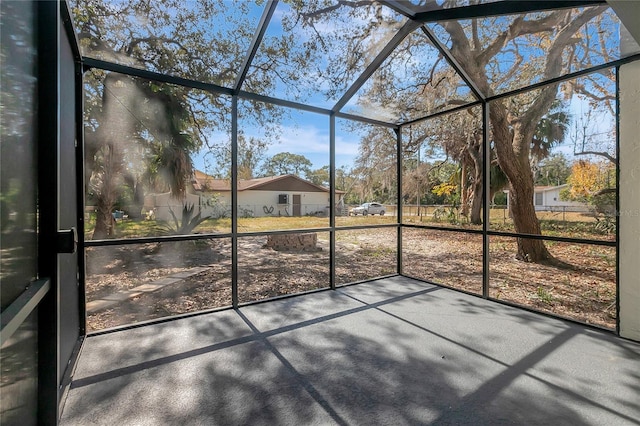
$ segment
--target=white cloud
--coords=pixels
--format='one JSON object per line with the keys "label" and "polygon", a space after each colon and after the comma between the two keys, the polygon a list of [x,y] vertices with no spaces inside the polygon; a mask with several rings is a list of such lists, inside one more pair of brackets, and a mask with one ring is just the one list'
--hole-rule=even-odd
{"label": "white cloud", "polygon": [[315,127],[311,125],[301,126],[282,126],[281,129],[280,143],[275,144],[270,146],[268,150],[268,155],[272,155],[279,152],[289,152],[301,154],[311,153],[315,154],[322,153],[326,153],[328,159],[329,151],[329,143],[328,120],[327,118],[327,128],[326,130]]}
{"label": "white cloud", "polygon": [[347,138],[339,136],[336,136],[336,155],[345,156],[357,156],[360,143],[360,137],[353,135],[349,135]]}

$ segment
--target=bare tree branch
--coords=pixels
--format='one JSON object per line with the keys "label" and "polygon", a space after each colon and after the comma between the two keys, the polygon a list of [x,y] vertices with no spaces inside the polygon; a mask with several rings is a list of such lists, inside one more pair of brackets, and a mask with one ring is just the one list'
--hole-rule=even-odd
{"label": "bare tree branch", "polygon": [[615,194],[616,192],[616,188],[604,188],[594,193],[593,196],[601,196],[607,194]]}
{"label": "bare tree branch", "polygon": [[582,155],[594,155],[601,156],[607,159],[612,163],[616,165],[618,164],[618,162],[616,158],[610,154],[606,152],[602,151],[581,151],[573,154],[577,156]]}
{"label": "bare tree branch", "polygon": [[517,17],[505,32],[500,35],[478,55],[476,59],[479,65],[484,67],[493,57],[495,57],[508,42],[524,35],[551,31],[564,19],[564,14],[560,13],[550,13],[552,14],[538,20],[525,20],[525,15]]}
{"label": "bare tree branch", "polygon": [[[562,53],[566,46],[576,41],[575,34],[583,25],[604,11],[609,6],[602,6],[583,10],[585,11],[572,19],[558,34],[547,54],[547,59],[543,79],[550,79],[560,75],[562,66]],[[533,103],[526,113],[522,117],[522,122],[527,123],[532,128],[536,126],[545,110],[546,112],[556,96],[558,84],[554,84],[543,89],[541,94]]]}

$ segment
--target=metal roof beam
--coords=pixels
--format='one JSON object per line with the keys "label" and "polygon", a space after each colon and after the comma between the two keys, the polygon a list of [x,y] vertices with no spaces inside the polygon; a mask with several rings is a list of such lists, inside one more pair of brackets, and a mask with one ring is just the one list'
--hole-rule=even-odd
{"label": "metal roof beam", "polygon": [[83,72],[95,68],[133,76],[164,83],[179,85],[191,88],[198,89],[225,95],[233,95],[232,89],[213,84],[198,81],[142,69],[91,58],[84,57],[82,61]]}
{"label": "metal roof beam", "polygon": [[378,0],[379,3],[390,8],[400,14],[411,19],[413,19],[416,11],[412,8],[408,7],[406,1],[396,0]]}
{"label": "metal roof beam", "polygon": [[278,3],[278,0],[269,0],[266,5],[255,33],[248,52],[241,67],[241,71],[238,75],[234,84],[234,92],[238,94],[244,82],[250,66],[263,39],[265,33]]}
{"label": "metal roof beam", "polygon": [[458,106],[447,110],[443,110],[429,115],[410,120],[402,123],[401,126],[402,127],[410,126],[430,119],[445,115],[452,114],[457,112],[466,110],[472,108],[482,104],[482,101],[475,101],[475,102]]}
{"label": "metal roof beam", "polygon": [[250,92],[243,91],[239,91],[238,95],[241,100],[248,100],[268,103],[279,106],[289,108],[320,114],[328,115],[332,112],[329,109],[318,107],[293,101],[286,100]]}
{"label": "metal roof beam", "polygon": [[368,79],[382,64],[387,58],[404,39],[409,34],[417,28],[420,24],[416,22],[409,20],[404,25],[394,36],[373,61],[367,66],[365,70],[351,86],[342,97],[335,105],[332,109],[333,112],[339,112],[341,108],[345,106],[348,102],[363,85]]}
{"label": "metal roof beam", "polygon": [[368,117],[359,116],[352,114],[340,112],[336,112],[335,117],[368,124],[387,128],[396,129],[400,126],[396,123],[392,123],[374,119],[366,118]]}
{"label": "metal roof beam", "polygon": [[474,94],[478,100],[482,100],[486,97],[480,90],[476,84],[466,72],[459,62],[451,54],[448,48],[434,35],[432,31],[423,25],[422,30],[432,43],[439,51],[456,72],[464,81]]}
{"label": "metal roof beam", "polygon": [[460,20],[505,15],[519,14],[549,10],[572,8],[588,6],[595,6],[607,3],[605,0],[546,0],[528,1],[506,0],[497,2],[485,3],[467,6],[419,12],[414,15],[415,20],[422,23],[452,20]]}
{"label": "metal roof beam", "polygon": [[[83,58],[83,67],[84,71],[94,68],[101,69],[151,80],[163,83],[179,85],[190,88],[202,90],[223,95],[234,95],[233,89],[212,84],[154,72],[131,67],[90,58]],[[240,90],[236,93],[241,100],[248,100],[268,103],[279,106],[289,108],[330,116],[333,112],[329,109],[254,93]],[[336,116],[342,118],[390,128],[397,128],[398,124],[386,122],[350,114],[337,112]]]}

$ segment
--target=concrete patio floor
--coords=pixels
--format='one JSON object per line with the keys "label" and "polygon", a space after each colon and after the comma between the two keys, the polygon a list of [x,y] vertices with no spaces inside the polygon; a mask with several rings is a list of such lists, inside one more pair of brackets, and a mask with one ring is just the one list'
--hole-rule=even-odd
{"label": "concrete patio floor", "polygon": [[82,350],[62,415],[61,425],[420,425],[500,424],[607,425],[640,424],[640,345],[601,331],[517,309],[403,277],[393,277],[338,289],[280,300],[88,337]]}

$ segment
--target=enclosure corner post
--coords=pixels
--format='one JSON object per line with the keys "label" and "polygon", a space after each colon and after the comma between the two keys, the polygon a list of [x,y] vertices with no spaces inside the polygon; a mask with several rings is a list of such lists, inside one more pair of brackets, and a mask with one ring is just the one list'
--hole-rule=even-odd
{"label": "enclosure corner post", "polygon": [[335,248],[336,243],[335,228],[336,204],[335,201],[336,196],[335,177],[335,155],[336,151],[335,146],[335,138],[336,118],[334,113],[329,114],[330,128],[330,132],[329,136],[330,140],[330,165],[329,177],[330,199],[330,225],[330,272],[329,276],[330,282],[330,288],[335,290],[336,286],[335,277]]}
{"label": "enclosure corner post", "polygon": [[231,218],[232,262],[231,266],[232,284],[232,305],[234,309],[238,307],[238,270],[237,266],[238,260],[238,239],[237,234],[238,230],[237,205],[237,186],[238,180],[237,176],[238,134],[238,95],[232,95],[231,115]]}
{"label": "enclosure corner post", "polygon": [[401,275],[403,271],[402,258],[403,258],[402,247],[402,230],[403,232],[402,223],[402,177],[403,165],[402,158],[403,160],[402,131],[402,127],[398,127],[394,129],[397,139],[397,157],[396,161],[397,171],[397,204],[396,208],[397,238],[397,273]]}
{"label": "enclosure corner post", "polygon": [[482,287],[482,294],[484,298],[489,298],[489,280],[490,260],[489,251],[490,247],[489,234],[488,236],[491,204],[490,193],[490,183],[491,151],[489,133],[490,122],[489,117],[489,103],[483,100],[482,107],[482,119],[483,126],[482,130],[483,168],[482,172],[483,182],[483,232],[482,236],[483,240],[483,264]]}

